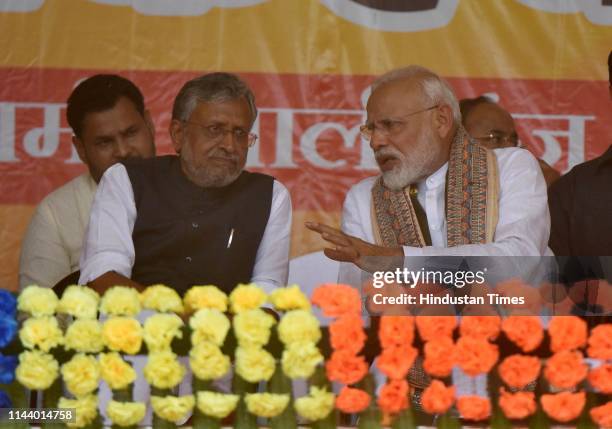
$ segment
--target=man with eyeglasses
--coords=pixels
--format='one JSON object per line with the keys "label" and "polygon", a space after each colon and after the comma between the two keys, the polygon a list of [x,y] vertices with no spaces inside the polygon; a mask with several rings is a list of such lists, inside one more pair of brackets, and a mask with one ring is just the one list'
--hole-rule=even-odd
{"label": "man with eyeglasses", "polygon": [[[470,136],[479,143],[490,149],[494,149],[512,147],[521,147],[513,118],[510,114],[498,104],[486,96],[480,96],[475,98],[459,100],[460,107],[463,125]],[[538,159],[539,164],[547,184],[549,186],[560,177],[560,173],[542,160]]]}
{"label": "man with eyeglasses", "polygon": [[549,252],[547,245],[550,227],[545,182],[535,158],[527,151],[516,148],[490,150],[471,140],[462,125],[458,102],[449,85],[433,72],[420,66],[411,66],[384,74],[372,84],[372,92],[367,104],[367,122],[361,129],[363,138],[369,142],[381,171],[381,176],[367,178],[351,188],[345,199],[341,231],[323,224],[308,222],[306,226],[320,234],[330,245],[324,253],[332,259],[353,264],[368,271],[377,270],[370,256],[538,256]]}
{"label": "man with eyeglasses", "polygon": [[81,261],[81,284],[88,284],[101,293],[113,285],[127,285],[139,289],[152,284],[167,284],[182,293],[192,285],[215,284],[228,293],[239,283],[254,282],[269,292],[287,282],[291,209],[290,195],[283,185],[270,176],[244,171],[248,149],[258,137],[250,131],[257,115],[253,94],[246,84],[233,74],[213,73],[186,82],[175,99],[169,132],[178,156],[163,156],[148,160],[123,162],[109,169],[103,177],[95,198]]}
{"label": "man with eyeglasses", "polygon": [[[470,138],[462,125],[458,101],[449,85],[433,72],[420,66],[410,66],[384,74],[372,84],[372,91],[366,107],[368,120],[361,128],[363,138],[371,144],[381,174],[361,181],[349,190],[344,205],[341,230],[317,223],[306,223],[307,227],[319,233],[330,246],[323,251],[329,258],[346,263],[339,268],[344,281],[361,287],[362,270],[370,272],[395,270],[399,265],[410,265],[412,257],[453,256],[540,256],[550,252],[547,248],[550,226],[545,182],[535,158],[527,151],[516,148],[490,150]],[[411,368],[408,378],[414,390],[412,397],[414,408],[419,410],[421,394],[431,381],[423,369],[423,361],[419,357]],[[508,259],[508,267],[520,273],[520,262]],[[467,387],[465,376],[457,375],[454,385]],[[423,296],[429,285],[419,285],[418,292]],[[429,264],[447,263],[429,258]],[[431,290],[435,292],[444,289],[433,286]]]}

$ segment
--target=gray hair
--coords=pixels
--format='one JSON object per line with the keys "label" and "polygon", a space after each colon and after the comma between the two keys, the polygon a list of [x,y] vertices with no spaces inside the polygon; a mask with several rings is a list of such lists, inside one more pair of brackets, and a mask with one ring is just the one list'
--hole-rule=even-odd
{"label": "gray hair", "polygon": [[387,83],[412,78],[418,78],[424,98],[433,105],[440,104],[446,104],[451,108],[455,124],[461,124],[461,114],[458,101],[452,89],[448,83],[432,71],[424,67],[416,65],[411,65],[403,68],[393,70],[384,74],[375,80],[371,86],[372,93],[380,86]]}
{"label": "gray hair", "polygon": [[253,93],[246,83],[234,74],[218,72],[204,75],[189,81],[181,88],[175,99],[172,112],[172,119],[183,121],[187,121],[196,107],[198,102],[220,102],[234,100],[244,98],[247,102],[252,115],[252,122],[257,116],[257,110]]}

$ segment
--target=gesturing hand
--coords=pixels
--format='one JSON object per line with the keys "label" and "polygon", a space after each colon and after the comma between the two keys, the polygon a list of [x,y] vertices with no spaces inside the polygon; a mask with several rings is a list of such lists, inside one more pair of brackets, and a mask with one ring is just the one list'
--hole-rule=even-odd
{"label": "gesturing hand", "polygon": [[403,251],[401,247],[394,248],[390,248],[379,246],[372,244],[353,236],[346,234],[340,230],[326,225],[314,222],[304,222],[307,228],[320,234],[322,238],[333,246],[324,249],[325,255],[331,259],[342,262],[349,262],[353,263],[365,271],[376,271],[377,267],[372,266],[372,260],[367,257],[382,256],[403,256]]}

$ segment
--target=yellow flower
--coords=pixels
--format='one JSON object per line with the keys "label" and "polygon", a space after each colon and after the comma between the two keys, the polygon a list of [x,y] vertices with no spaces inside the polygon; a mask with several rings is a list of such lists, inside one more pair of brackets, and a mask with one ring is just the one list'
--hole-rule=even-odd
{"label": "yellow flower", "polygon": [[236,373],[242,378],[248,382],[253,383],[265,380],[269,380],[273,374],[275,369],[275,361],[272,355],[264,349],[255,347],[245,348],[241,347],[237,347],[235,354],[235,361]]}
{"label": "yellow flower", "polygon": [[62,365],[61,372],[67,390],[73,395],[78,398],[82,397],[91,393],[98,387],[100,375],[100,370],[98,361],[92,356],[80,353],[74,355],[71,360]]}
{"label": "yellow flower", "polygon": [[158,314],[155,314],[148,318],[147,319],[144,324],[144,340],[147,345],[149,352],[159,351],[171,348],[171,344],[174,338],[182,338],[182,328],[184,324],[181,318],[175,314],[169,314],[162,313]]}
{"label": "yellow flower", "polygon": [[182,380],[185,374],[185,367],[179,363],[176,355],[172,351],[151,352],[148,357],[147,363],[144,368],[144,376],[148,383],[155,387],[162,389],[171,388],[179,384]]}
{"label": "yellow flower", "polygon": [[31,349],[37,347],[42,351],[47,352],[51,349],[59,345],[63,344],[63,334],[59,326],[56,318],[52,316],[44,316],[36,318],[28,318],[23,324],[19,332],[19,337],[24,347]]}
{"label": "yellow flower", "polygon": [[257,393],[252,394],[247,394],[245,400],[249,412],[259,417],[263,417],[270,418],[275,417],[281,414],[287,406],[290,398],[288,394]]}
{"label": "yellow flower", "polygon": [[67,426],[73,428],[80,428],[88,425],[93,422],[97,415],[97,407],[98,403],[97,396],[92,394],[83,397],[79,399],[69,399],[62,397],[59,399],[57,407],[62,408],[75,409],[75,423],[66,423]]}
{"label": "yellow flower", "polygon": [[313,342],[296,342],[288,345],[282,355],[282,368],[284,373],[290,378],[309,378],[314,372],[317,365],[323,361],[323,357],[319,350]]}
{"label": "yellow flower", "polygon": [[273,316],[258,308],[256,309],[243,311],[236,315],[233,320],[233,328],[239,345],[244,347],[253,346],[262,346],[268,343],[270,336],[270,329],[276,322]]}
{"label": "yellow flower", "polygon": [[269,300],[277,310],[283,311],[296,310],[300,309],[303,310],[310,310],[310,303],[307,297],[296,284],[291,286],[283,287],[275,289],[270,295]]}
{"label": "yellow flower", "polygon": [[225,394],[209,391],[201,391],[197,393],[197,407],[203,414],[214,418],[221,419],[225,418],[235,409],[240,398],[240,395]]}
{"label": "yellow flower", "polygon": [[137,375],[132,366],[128,363],[116,352],[112,352],[110,353],[100,354],[99,362],[100,366],[100,374],[102,379],[108,384],[111,389],[116,390],[123,389],[135,381]]}
{"label": "yellow flower", "polygon": [[258,308],[266,302],[267,297],[265,292],[255,284],[239,284],[231,293],[229,297],[232,313],[238,313],[242,311]]}
{"label": "yellow flower", "polygon": [[50,387],[59,374],[59,365],[52,355],[37,350],[22,352],[19,356],[19,364],[16,370],[16,378],[22,385],[31,390],[44,390]]}
{"label": "yellow flower", "polygon": [[230,322],[226,315],[215,309],[203,309],[196,312],[191,318],[189,322],[192,332],[191,339],[192,345],[196,345],[204,341],[209,341],[219,346],[222,346],[225,340],[227,334],[230,328]]}
{"label": "yellow flower", "polygon": [[97,320],[87,319],[77,319],[67,329],[64,340],[65,349],[74,350],[78,352],[99,353],[104,347],[104,342],[102,334],[102,326]]}
{"label": "yellow flower", "polygon": [[40,287],[35,285],[27,286],[19,295],[18,300],[18,310],[28,313],[34,317],[49,316],[53,315],[55,312],[59,301],[53,289]]}
{"label": "yellow flower", "polygon": [[201,342],[201,343],[193,347],[190,352],[190,365],[193,372],[196,377],[202,380],[211,380],[220,378],[226,374],[230,368],[230,360],[228,356],[224,355],[218,346],[209,342]]}
{"label": "yellow flower", "polygon": [[106,414],[115,425],[126,427],[127,426],[133,426],[140,422],[144,418],[146,411],[146,405],[142,402],[120,402],[112,400],[108,403]]}
{"label": "yellow flower", "polygon": [[65,290],[61,298],[57,307],[57,312],[68,314],[77,318],[92,319],[97,319],[98,305],[100,299],[98,293],[89,287],[83,286],[72,285]]}
{"label": "yellow flower", "polygon": [[334,394],[329,392],[325,388],[321,388],[311,385],[309,395],[301,397],[295,400],[294,406],[298,414],[302,417],[310,421],[315,421],[323,419],[334,409],[335,398]]}
{"label": "yellow flower", "polygon": [[164,285],[153,285],[146,288],[140,295],[141,302],[143,307],[160,312],[166,312],[183,313],[184,309],[182,301],[180,297],[176,291]]}
{"label": "yellow flower", "polygon": [[119,286],[115,286],[106,291],[101,301],[100,310],[102,313],[114,316],[135,316],[140,313],[141,309],[140,296],[137,290],[131,287]]}
{"label": "yellow flower", "polygon": [[227,312],[227,307],[228,299],[227,295],[215,286],[209,285],[207,286],[194,286],[188,290],[184,297],[184,303],[187,311],[191,313],[198,310],[207,308],[210,309],[216,309],[222,312]]}
{"label": "yellow flower", "polygon": [[112,317],[105,321],[103,328],[103,337],[105,345],[112,351],[120,351],[129,354],[136,354],[141,348],[143,334],[141,326],[137,319],[125,317]]}
{"label": "yellow flower", "polygon": [[303,310],[293,310],[284,315],[278,325],[278,331],[279,339],[286,345],[295,342],[309,341],[316,344],[321,339],[321,333],[318,320],[314,315],[307,311]]}
{"label": "yellow flower", "polygon": [[188,413],[192,411],[195,404],[195,398],[191,395],[179,397],[169,395],[164,397],[155,396],[151,396],[151,403],[154,413],[161,418],[167,421],[178,423],[186,418]]}

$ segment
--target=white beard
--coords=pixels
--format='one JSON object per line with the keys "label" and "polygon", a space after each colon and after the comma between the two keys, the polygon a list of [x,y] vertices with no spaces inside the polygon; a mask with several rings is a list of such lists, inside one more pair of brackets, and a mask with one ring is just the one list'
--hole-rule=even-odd
{"label": "white beard", "polygon": [[[185,144],[180,152],[180,156],[183,167],[189,179],[198,186],[205,187],[223,187],[228,185],[235,181],[241,173],[242,169],[237,166],[233,167],[227,166],[220,167],[213,164],[206,165],[202,165],[197,162],[189,144]],[[231,159],[238,159],[234,156],[219,153],[219,156],[225,156]]]}
{"label": "white beard", "polygon": [[393,190],[400,190],[411,184],[415,184],[422,180],[432,173],[432,166],[437,156],[437,151],[438,146],[434,140],[433,132],[426,128],[418,139],[414,148],[412,148],[408,154],[404,154],[397,149],[391,146],[382,147],[376,154],[377,156],[386,155],[391,155],[395,157],[400,161],[400,165],[388,171],[382,173],[384,185]]}

